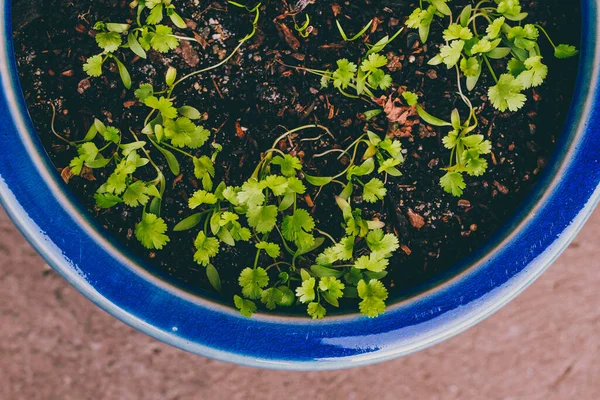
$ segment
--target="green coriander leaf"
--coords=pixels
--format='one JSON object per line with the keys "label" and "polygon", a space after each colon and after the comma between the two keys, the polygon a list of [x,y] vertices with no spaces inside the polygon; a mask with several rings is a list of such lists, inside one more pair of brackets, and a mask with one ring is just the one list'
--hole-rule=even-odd
{"label": "green coriander leaf", "polygon": [[250,300],[248,300],[244,299],[237,295],[235,295],[234,298],[234,303],[242,315],[249,318],[250,317],[256,312],[257,308],[255,303]]}
{"label": "green coriander leaf", "polygon": [[237,214],[230,212],[224,212],[220,214],[220,218],[218,224],[223,227],[223,226],[227,226],[229,223],[233,223],[239,220],[239,216]]}
{"label": "green coriander leaf", "polygon": [[142,103],[147,98],[154,95],[154,90],[152,85],[148,83],[140,85],[140,86],[134,93],[135,97],[139,99]]}
{"label": "green coriander leaf", "polygon": [[390,158],[388,159],[384,160],[380,165],[378,169],[378,173],[386,173],[393,176],[401,176],[402,174],[396,167],[403,162],[401,160]]}
{"label": "green coriander leaf", "polygon": [[315,287],[316,283],[315,278],[310,278],[303,281],[300,287],[296,288],[296,295],[301,303],[307,303],[312,302],[315,298]]}
{"label": "green coriander leaf", "polygon": [[476,150],[469,150],[464,152],[461,158],[464,165],[467,173],[472,176],[480,176],[484,174],[488,167],[487,161],[479,156],[479,152]]}
{"label": "green coriander leaf", "polygon": [[343,295],[343,290],[345,289],[345,285],[339,280],[334,277],[322,277],[319,282],[319,289],[324,292],[328,292],[332,296],[337,299],[341,298]]}
{"label": "green coriander leaf", "polygon": [[241,190],[237,194],[237,201],[242,204],[247,205],[249,209],[255,208],[263,204],[265,200],[264,190],[266,186],[265,186],[264,182],[259,182],[253,178],[243,183]]}
{"label": "green coriander leaf", "polygon": [[157,6],[162,4],[163,2],[163,0],[145,0],[145,7],[149,9],[152,9]]}
{"label": "green coriander leaf", "polygon": [[238,194],[241,189],[238,187],[234,187],[228,186],[222,191],[223,198],[233,205],[237,206],[240,204],[238,200]]}
{"label": "green coriander leaf", "polygon": [[501,75],[497,84],[489,88],[488,95],[493,106],[500,111],[505,112],[507,109],[513,112],[519,110],[524,104],[526,100],[526,96],[520,92],[524,89],[522,83],[513,76],[508,74]]}
{"label": "green coriander leaf", "polygon": [[275,165],[279,165],[281,169],[282,174],[287,177],[291,177],[296,175],[296,171],[301,171],[302,167],[300,160],[296,157],[287,154],[283,156],[285,157],[277,156],[273,159],[271,163]]}
{"label": "green coriander leaf", "polygon": [[386,188],[385,188],[383,183],[380,179],[376,178],[372,178],[368,183],[364,185],[363,199],[370,203],[374,203],[379,200],[383,200],[387,192]]}
{"label": "green coriander leaf", "polygon": [[457,23],[453,23],[448,26],[448,28],[444,30],[443,34],[444,40],[449,42],[456,39],[469,40],[473,37],[473,33],[468,27],[464,27]]}
{"label": "green coriander leaf", "polygon": [[389,155],[395,159],[403,160],[402,150],[402,146],[401,142],[397,140],[393,140],[389,137],[382,141],[378,143],[378,147],[383,150],[387,152]]}
{"label": "green coriander leaf", "polygon": [[[210,131],[206,129],[202,126],[197,126],[195,131],[191,135],[191,141],[187,147],[194,149],[196,149],[204,145],[210,136]],[[214,146],[216,144],[213,144],[213,148]]]}
{"label": "green coriander leaf", "polygon": [[345,89],[349,86],[357,71],[357,65],[345,59],[341,59],[337,61],[338,69],[333,73],[334,85],[337,88]]}
{"label": "green coriander leaf", "polygon": [[302,209],[296,209],[293,215],[285,217],[281,227],[283,236],[287,240],[293,241],[299,249],[303,249],[308,248],[314,244],[314,238],[311,233],[315,226],[314,220],[306,210]]}
{"label": "green coriander leaf", "polygon": [[445,147],[450,150],[454,149],[458,144],[459,143],[459,139],[458,138],[459,132],[455,130],[453,130],[446,136],[442,139],[442,141]]}
{"label": "green coriander leaf", "polygon": [[83,70],[90,76],[94,77],[98,77],[102,75],[102,68],[104,61],[103,55],[96,55],[87,59],[86,63],[83,66]]}
{"label": "green coriander leaf", "polygon": [[478,59],[474,57],[468,58],[463,58],[460,63],[460,68],[463,73],[468,77],[474,77],[478,76],[481,72],[481,66]]}
{"label": "green coriander leaf", "polygon": [[173,34],[172,28],[164,25],[156,25],[156,30],[150,41],[152,48],[160,52],[164,53],[174,49],[179,45],[179,41]]}
{"label": "green coriander leaf", "polygon": [[277,215],[278,211],[276,206],[272,205],[268,206],[261,206],[250,208],[247,214],[248,220],[248,224],[253,228],[259,233],[267,233],[272,231],[277,221]]}
{"label": "green coriander leaf", "polygon": [[262,267],[258,267],[255,269],[247,268],[242,271],[240,275],[238,280],[239,284],[242,288],[243,295],[250,299],[259,299],[262,293],[263,288],[267,286],[269,282],[269,278],[267,273]]}
{"label": "green coriander leaf", "polygon": [[211,205],[216,204],[218,200],[215,195],[204,190],[199,190],[194,193],[189,199],[188,204],[190,209],[194,209],[204,204]]}
{"label": "green coriander leaf", "polygon": [[449,172],[440,179],[440,184],[443,189],[448,193],[452,194],[454,196],[459,197],[463,195],[463,191],[466,187],[463,176],[457,172]]}
{"label": "green coriander leaf", "polygon": [[195,177],[202,180],[202,185],[205,190],[212,190],[213,186],[212,178],[214,178],[215,174],[215,170],[214,165],[212,161],[209,157],[204,155],[199,158],[195,157],[193,159],[194,169],[194,173]]}
{"label": "green coriander leaf", "polygon": [[487,38],[492,40],[497,38],[500,34],[502,28],[506,20],[504,17],[501,17],[496,19],[486,28]]}
{"label": "green coriander leaf", "polygon": [[264,180],[264,185],[272,191],[275,196],[280,196],[284,195],[288,187],[288,182],[286,178],[282,176],[274,175],[268,175]]}
{"label": "green coriander leaf", "polygon": [[99,151],[96,145],[92,142],[88,142],[78,146],[78,153],[81,158],[85,161],[93,161],[98,155]]}
{"label": "green coriander leaf", "polygon": [[554,54],[556,58],[560,59],[564,59],[576,56],[579,52],[576,48],[575,46],[563,44],[559,44],[554,50]]}
{"label": "green coriander leaf", "polygon": [[173,107],[173,103],[168,99],[164,97],[158,98],[154,96],[149,96],[144,99],[144,104],[149,107],[158,110],[161,114],[164,121],[174,119],[177,115],[177,110]]}
{"label": "green coriander leaf", "polygon": [[389,74],[385,74],[383,70],[378,70],[370,74],[368,78],[369,85],[374,88],[378,88],[382,90],[388,89],[392,84],[392,78]]}
{"label": "green coriander leaf", "polygon": [[516,16],[521,13],[521,8],[519,0],[502,0],[497,2],[498,4],[497,11],[502,14],[512,16]]}
{"label": "green coriander leaf", "polygon": [[106,53],[111,53],[117,50],[120,46],[122,42],[121,35],[116,32],[100,32],[102,33],[97,33],[95,39],[99,47],[103,49]]}
{"label": "green coriander leaf", "polygon": [[359,305],[360,312],[371,318],[376,317],[385,311],[385,301],[389,295],[383,283],[377,280],[371,280],[367,283],[362,279],[358,284],[357,288],[359,296],[362,300]]}
{"label": "green coriander leaf", "polygon": [[512,58],[508,63],[507,68],[510,74],[514,76],[514,77],[518,77],[522,72],[526,70],[525,64],[521,61],[515,58]]}
{"label": "green coriander leaf", "polygon": [[374,272],[380,272],[385,270],[389,264],[389,260],[385,258],[377,252],[373,252],[368,256],[363,256],[357,259],[353,267],[359,270],[366,270]]}
{"label": "green coriander leaf", "polygon": [[127,186],[126,182],[127,178],[127,173],[115,170],[108,178],[106,184],[106,188],[107,192],[117,194],[117,195],[122,193],[126,190]]}
{"label": "green coriander leaf", "polygon": [[501,43],[501,39],[497,39],[493,41],[491,41],[485,38],[483,38],[473,45],[471,49],[471,53],[474,55],[479,54],[483,54],[488,53],[497,48],[500,43]]}
{"label": "green coriander leaf", "polygon": [[152,8],[146,20],[146,23],[150,25],[155,25],[160,23],[163,19],[163,8],[162,4],[160,4]]}
{"label": "green coriander leaf", "polygon": [[124,203],[130,206],[135,207],[141,205],[145,205],[148,203],[150,196],[156,197],[160,196],[156,186],[147,183],[142,181],[137,181],[128,186],[128,187],[123,195],[123,199]]}
{"label": "green coriander leaf", "polygon": [[373,73],[379,70],[379,68],[386,66],[388,62],[387,58],[384,56],[376,53],[368,55],[368,58],[363,61],[361,65],[361,70],[365,72],[369,72]]}
{"label": "green coriander leaf", "polygon": [[265,305],[267,309],[272,310],[276,308],[277,304],[281,303],[283,297],[283,293],[277,288],[273,287],[262,291],[261,296],[261,302]]}
{"label": "green coriander leaf", "polygon": [[383,230],[378,229],[372,231],[368,234],[366,239],[368,247],[372,252],[376,252],[382,255],[387,258],[391,256],[399,247],[399,242],[397,237],[393,234],[384,234]]}
{"label": "green coriander leaf", "polygon": [[186,147],[197,148],[203,145],[208,138],[209,132],[201,127],[197,127],[188,117],[180,117],[175,120],[170,119],[165,121],[164,125],[165,131],[165,136],[170,140],[172,145],[181,148]]}
{"label": "green coriander leaf", "polygon": [[211,258],[215,256],[219,253],[219,242],[217,238],[207,237],[205,233],[202,230],[198,235],[194,242],[194,245],[196,249],[194,256],[194,261],[203,266],[207,266],[210,262]]}
{"label": "green coriander leaf", "polygon": [[308,304],[307,310],[308,314],[313,318],[311,319],[323,319],[326,314],[326,310],[320,303],[314,302],[312,302]]}
{"label": "green coriander leaf", "polygon": [[306,188],[304,184],[303,184],[301,180],[295,177],[289,177],[287,181],[288,185],[287,192],[290,192],[294,194],[303,194],[306,192]]}
{"label": "green coriander leaf", "polygon": [[154,249],[161,250],[170,240],[168,236],[164,234],[167,230],[167,226],[163,219],[158,217],[155,214],[145,213],[142,216],[142,220],[135,226],[135,235],[142,245],[148,249]]}
{"label": "green coriander leaf", "polygon": [[232,235],[236,241],[249,241],[252,235],[251,231],[247,228],[246,227],[242,227],[240,223],[235,223],[231,230]]}
{"label": "green coriander leaf", "polygon": [[453,67],[457,64],[461,57],[463,48],[464,48],[465,42],[461,40],[456,40],[447,45],[443,46],[440,51],[440,56],[443,62],[447,67],[449,69]]}
{"label": "green coriander leaf", "polygon": [[548,74],[548,67],[542,63],[542,56],[535,56],[527,59],[524,63],[526,70],[520,73],[517,78],[522,85],[524,89],[540,86],[544,81]]}
{"label": "green coriander leaf", "polygon": [[[121,133],[118,128],[110,126],[108,126],[104,128],[106,129],[101,130],[100,133],[104,139],[108,142],[111,142],[116,144],[120,142],[121,137]],[[124,153],[124,157],[129,155]],[[145,142],[135,142],[138,143],[144,143],[145,145]],[[141,147],[137,147],[139,148],[143,147],[143,144]]]}
{"label": "green coriander leaf", "polygon": [[114,206],[123,202],[121,198],[113,194],[109,193],[95,193],[94,198],[98,207],[106,209]]}
{"label": "green coriander leaf", "polygon": [[277,244],[266,242],[260,242],[255,245],[257,249],[261,249],[265,251],[269,256],[275,259],[279,257],[281,253],[281,249],[279,245]]}
{"label": "green coriander leaf", "polygon": [[339,250],[334,246],[326,249],[320,254],[317,256],[316,263],[320,266],[329,266],[336,262],[340,260],[339,255]]}
{"label": "green coriander leaf", "polygon": [[406,24],[409,28],[416,29],[420,27],[421,26],[423,11],[421,8],[416,8],[409,16],[406,22]]}
{"label": "green coriander leaf", "polygon": [[517,48],[525,50],[530,50],[534,49],[537,44],[537,40],[539,36],[539,31],[533,24],[528,24],[524,26],[517,26],[511,27],[507,34],[507,38],[512,41]]}
{"label": "green coriander leaf", "polygon": [[355,237],[349,236],[341,239],[334,247],[336,254],[336,260],[347,261],[353,259],[354,246],[355,242]]}

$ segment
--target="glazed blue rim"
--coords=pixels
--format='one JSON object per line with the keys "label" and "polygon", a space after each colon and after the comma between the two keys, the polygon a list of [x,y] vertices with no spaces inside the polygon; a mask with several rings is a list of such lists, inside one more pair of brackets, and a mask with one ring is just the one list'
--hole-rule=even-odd
{"label": "glazed blue rim", "polygon": [[0,19],[0,132],[4,149],[0,162],[0,198],[5,209],[27,239],[52,267],[95,304],[127,324],[157,339],[190,352],[215,359],[256,367],[296,370],[318,370],[344,368],[384,361],[420,350],[460,333],[498,310],[530,284],[552,263],[576,235],[600,200],[600,140],[598,107],[600,100],[598,81],[600,63],[598,33],[599,10],[595,0],[582,0],[583,38],[578,81],[571,108],[557,152],[534,191],[511,222],[480,251],[465,262],[456,274],[426,291],[390,306],[384,315],[376,319],[355,315],[334,317],[320,321],[260,314],[249,320],[240,316],[237,311],[186,292],[151,274],[141,261],[133,259],[110,240],[87,215],[65,187],[40,142],[29,116],[21,90],[13,51],[10,0],[0,0],[3,13]]}

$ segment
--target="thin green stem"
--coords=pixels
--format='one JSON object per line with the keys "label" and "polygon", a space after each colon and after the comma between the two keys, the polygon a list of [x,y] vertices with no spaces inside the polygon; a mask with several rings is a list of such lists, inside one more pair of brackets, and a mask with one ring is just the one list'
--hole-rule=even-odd
{"label": "thin green stem", "polygon": [[[169,144],[165,142],[160,143],[161,146],[167,147],[188,157],[194,159],[195,157],[191,154],[187,152]],[[153,140],[153,144],[158,145],[158,143],[155,143]]]}
{"label": "thin green stem", "polygon": [[495,72],[492,67],[487,56],[485,54],[483,57],[486,64],[495,82],[498,83],[498,79]]}
{"label": "thin green stem", "polygon": [[554,48],[556,48],[557,47],[554,42],[551,38],[547,31],[546,32],[545,28],[538,24],[533,25],[540,30],[541,30],[546,37],[549,42],[552,46]]}

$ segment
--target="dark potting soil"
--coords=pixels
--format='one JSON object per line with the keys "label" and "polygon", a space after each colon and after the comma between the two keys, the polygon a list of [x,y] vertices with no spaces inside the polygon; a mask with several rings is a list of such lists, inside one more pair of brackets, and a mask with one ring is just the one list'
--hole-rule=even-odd
{"label": "dark potting soil", "polygon": [[[448,270],[478,248],[512,216],[534,185],[552,153],[567,113],[577,73],[577,59],[555,61],[550,46],[542,47],[550,72],[546,84],[529,92],[527,105],[517,113],[501,113],[492,109],[485,95],[489,82],[484,78],[469,96],[479,110],[482,133],[494,143],[488,172],[479,178],[468,177],[466,193],[459,199],[445,193],[438,184],[450,155],[441,142],[447,131],[422,124],[407,108],[401,125],[390,125],[384,114],[365,122],[364,111],[378,108],[374,103],[346,98],[332,89],[320,90],[319,77],[288,67],[283,64],[330,69],[340,57],[356,62],[366,52],[363,42],[343,42],[334,22],[338,18],[348,33],[358,32],[371,18],[377,18],[376,29],[365,36],[369,44],[400,29],[414,7],[414,1],[390,0],[317,1],[306,6],[314,30],[307,40],[296,35],[292,18],[285,15],[297,1],[265,0],[256,36],[226,65],[189,81],[177,94],[178,101],[196,107],[204,113],[203,124],[225,148],[218,159],[217,181],[223,179],[229,184],[239,184],[249,177],[261,155],[285,130],[316,122],[328,126],[335,137],[301,143],[298,139],[319,135],[320,131],[306,131],[291,141],[280,143],[280,148],[301,158],[308,173],[325,176],[344,168],[335,157],[315,158],[311,156],[333,148],[346,148],[367,128],[382,135],[390,131],[400,139],[407,153],[401,177],[387,179],[388,195],[383,205],[363,207],[367,215],[380,218],[398,235],[402,247],[392,261],[387,280],[398,296]],[[125,22],[134,16],[126,1],[102,0],[91,1],[39,0],[37,6],[40,17],[30,22],[16,20],[15,47],[23,91],[36,129],[56,168],[68,182],[68,186],[105,229],[137,255],[194,289],[209,288],[203,269],[193,262],[193,233],[170,233],[171,243],[162,251],[145,250],[132,234],[142,209],[117,206],[107,211],[95,207],[93,194],[110,172],[101,170],[71,178],[64,169],[77,152],[56,138],[51,131],[52,103],[57,107],[56,130],[71,140],[81,140],[95,117],[120,128],[127,136],[129,127],[140,132],[144,108],[134,100],[133,91],[124,89],[114,69],[100,78],[87,78],[81,67],[86,57],[99,53],[91,28],[96,21]],[[204,45],[182,42],[176,51],[163,55],[150,51],[148,60],[133,58],[131,52],[123,52],[135,86],[148,82],[161,86],[168,66],[175,66],[181,75],[216,63],[223,59],[251,29],[251,16],[237,7],[228,7],[226,1],[173,1],[190,28],[180,35],[196,36]],[[456,106],[466,114],[456,93],[456,71],[427,65],[441,42],[441,22],[435,20],[428,44],[421,44],[416,30],[407,29],[385,50],[394,82],[420,94],[426,110],[445,119]],[[545,0],[523,2],[531,21],[541,23],[559,43],[580,44],[580,9],[577,1]],[[185,161],[180,176],[165,175],[170,179],[162,213],[170,228],[189,214],[186,200],[199,186],[189,162]],[[240,271],[254,258],[253,246],[240,243],[235,248],[223,247],[213,263],[219,269],[225,290],[224,301],[229,303]],[[335,191],[325,188],[311,208],[318,226],[341,238],[341,214],[334,201]],[[305,200],[309,207],[317,192],[311,191]]]}

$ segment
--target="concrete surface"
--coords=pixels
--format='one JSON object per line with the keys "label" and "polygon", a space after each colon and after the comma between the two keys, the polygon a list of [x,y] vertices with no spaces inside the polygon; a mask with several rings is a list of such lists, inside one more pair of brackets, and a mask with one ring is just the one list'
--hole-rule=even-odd
{"label": "concrete surface", "polygon": [[112,399],[311,399],[563,399],[600,400],[600,245],[600,212],[596,213],[573,244],[547,273],[515,301],[492,317],[458,337],[417,354],[383,364],[339,372],[303,373],[272,372],[235,366],[198,357],[167,346],[133,330],[95,307],[47,267],[12,225],[4,213],[0,211],[0,400],[25,399]]}

